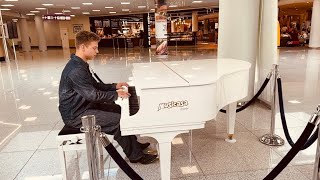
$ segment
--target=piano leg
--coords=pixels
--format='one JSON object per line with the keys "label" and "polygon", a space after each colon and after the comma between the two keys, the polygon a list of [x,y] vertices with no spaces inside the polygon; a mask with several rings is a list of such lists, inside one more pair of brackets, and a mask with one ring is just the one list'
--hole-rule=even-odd
{"label": "piano leg", "polygon": [[158,141],[159,147],[160,162],[160,166],[161,180],[170,180],[171,166],[171,143],[174,137],[182,133],[186,133],[189,131],[182,130],[184,131],[165,132],[161,133],[145,134],[142,136],[149,136],[154,138]]}
{"label": "piano leg", "polygon": [[235,102],[236,103],[232,103],[227,106],[227,128],[228,138],[224,140],[231,143],[235,143],[236,141],[237,140],[233,138],[235,126],[236,113],[237,103]]}

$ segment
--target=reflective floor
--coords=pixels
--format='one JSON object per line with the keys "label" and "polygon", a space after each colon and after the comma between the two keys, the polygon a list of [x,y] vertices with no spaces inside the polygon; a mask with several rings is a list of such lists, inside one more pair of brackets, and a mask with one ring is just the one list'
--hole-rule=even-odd
{"label": "reflective floor", "polygon": [[[69,57],[75,50],[52,49],[45,52],[34,50],[30,53],[18,53],[16,62],[12,59],[11,63],[0,62],[0,179],[7,180],[15,179],[28,180],[49,180],[62,179],[55,136],[63,126],[57,107],[58,103],[58,88],[61,72]],[[257,103],[242,112],[238,113],[236,125],[236,144],[225,143],[226,131],[226,114],[219,113],[215,120],[207,121],[205,129],[193,130],[192,145],[192,154],[189,153],[190,139],[188,134],[182,134],[176,137],[172,144],[172,161],[171,178],[178,180],[219,180],[255,180],[262,179],[271,171],[290,149],[288,143],[280,147],[271,147],[261,144],[258,139],[264,134],[269,132],[271,111],[262,104]],[[286,48],[280,50],[280,71],[282,79],[287,122],[292,137],[295,141],[300,135],[320,100],[320,50],[301,48]],[[100,56],[88,63],[94,69],[104,82],[114,82],[127,81],[131,75],[132,63],[161,61],[163,59],[154,57],[154,50],[144,49],[100,49]],[[276,179],[304,180],[312,179],[313,170],[316,148],[316,143],[309,148],[300,152]],[[175,60],[184,61],[195,59],[216,58],[217,51],[215,45],[200,45],[196,47],[174,47],[170,49],[168,61]],[[67,163],[69,174],[69,179],[88,179],[88,170],[86,158],[86,153],[81,151],[77,160],[76,154],[71,152],[67,154]],[[130,164],[144,179],[160,179],[159,162],[150,165]],[[105,165],[105,179],[130,179],[107,158]],[[277,112],[276,119],[276,134],[285,138],[280,120],[280,116]],[[141,141],[153,141],[151,148],[154,150],[156,141],[149,138],[141,138]]]}

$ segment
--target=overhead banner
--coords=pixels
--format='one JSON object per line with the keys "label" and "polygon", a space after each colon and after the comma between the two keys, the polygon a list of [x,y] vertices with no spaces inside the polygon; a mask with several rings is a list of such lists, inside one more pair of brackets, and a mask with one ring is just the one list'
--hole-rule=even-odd
{"label": "overhead banner", "polygon": [[167,28],[167,7],[166,0],[156,0],[156,4],[157,6],[155,16],[155,26],[156,44],[156,55],[168,55]]}

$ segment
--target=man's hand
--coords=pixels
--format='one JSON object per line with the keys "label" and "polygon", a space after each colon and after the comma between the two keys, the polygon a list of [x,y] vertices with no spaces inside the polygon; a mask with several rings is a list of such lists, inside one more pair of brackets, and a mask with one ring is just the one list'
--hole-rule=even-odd
{"label": "man's hand", "polygon": [[118,98],[122,98],[122,99],[130,97],[131,95],[127,92],[121,90],[117,90],[118,96]]}
{"label": "man's hand", "polygon": [[122,89],[122,86],[124,86],[128,87],[129,85],[125,82],[119,82],[121,83],[117,83],[116,87],[117,91],[118,89]]}

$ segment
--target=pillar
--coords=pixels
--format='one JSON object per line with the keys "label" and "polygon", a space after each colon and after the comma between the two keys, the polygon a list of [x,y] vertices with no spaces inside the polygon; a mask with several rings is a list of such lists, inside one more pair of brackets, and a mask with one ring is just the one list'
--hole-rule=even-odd
{"label": "pillar", "polygon": [[38,35],[39,46],[39,50],[41,51],[45,51],[47,50],[47,46],[45,33],[44,28],[43,20],[41,16],[35,16],[35,24]]}
{"label": "pillar", "polygon": [[31,51],[30,39],[29,39],[27,21],[25,18],[20,18],[18,22],[19,27],[20,31],[21,40],[22,48],[23,51],[27,52]]}
{"label": "pillar", "polygon": [[192,32],[197,32],[198,30],[198,15],[197,11],[192,11]]}
{"label": "pillar", "polygon": [[310,36],[309,47],[313,48],[317,48],[320,47],[320,35],[319,31],[320,27],[320,0],[314,0],[313,3],[312,15],[311,24],[311,29]]}
{"label": "pillar", "polygon": [[[256,61],[258,53],[258,35],[259,9],[260,1],[254,0],[243,0],[239,1],[229,0],[224,0],[219,2],[219,15],[218,54],[218,58],[232,58],[242,60],[251,63],[250,73],[249,77],[249,81],[248,96],[243,101],[248,101],[253,97],[254,93],[254,85],[255,71]],[[237,18],[240,14],[242,18]]]}

